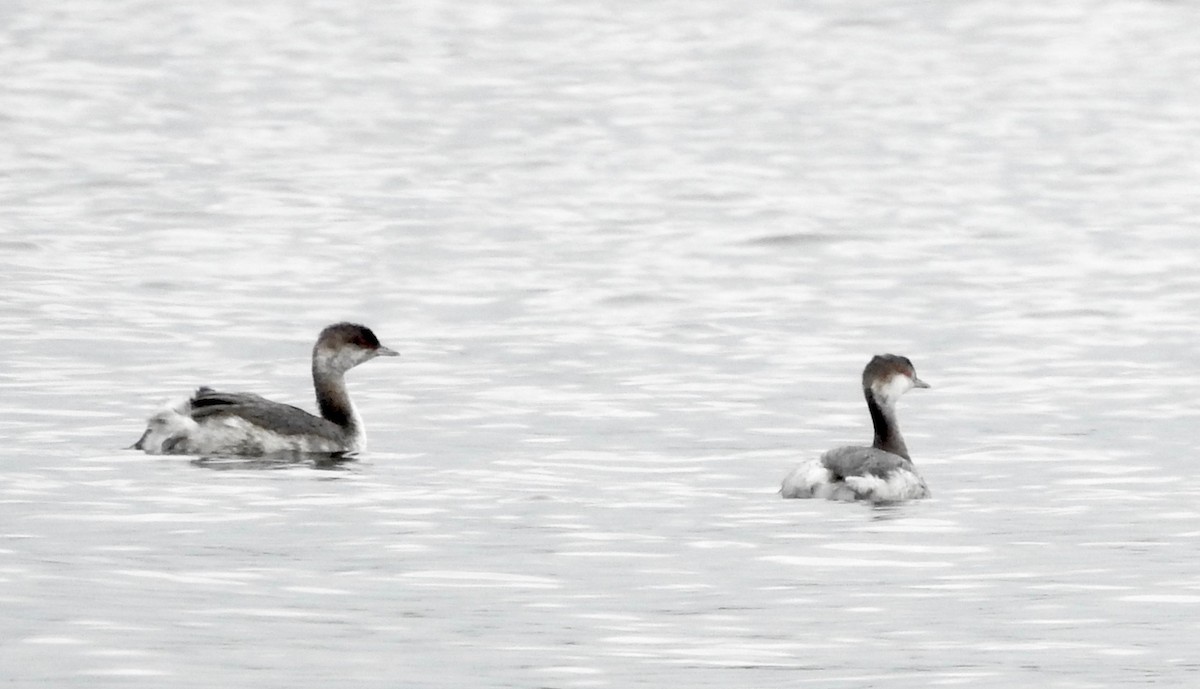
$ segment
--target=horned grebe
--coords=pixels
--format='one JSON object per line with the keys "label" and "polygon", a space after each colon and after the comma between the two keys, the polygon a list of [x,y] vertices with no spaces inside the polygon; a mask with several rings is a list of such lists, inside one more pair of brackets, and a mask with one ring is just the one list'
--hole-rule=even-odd
{"label": "horned grebe", "polygon": [[147,430],[133,447],[149,454],[202,454],[248,456],[281,453],[345,453],[365,450],[366,436],[362,421],[348,395],[343,375],[352,368],[378,356],[397,356],[397,352],[381,345],[375,334],[365,326],[349,323],[338,323],[326,327],[319,335],[312,353],[312,374],[320,415],[316,416],[296,407],[271,401],[253,393],[225,393],[201,386],[191,398],[169,406],[149,419]]}
{"label": "horned grebe", "polygon": [[875,356],[864,369],[862,379],[863,390],[874,427],[874,440],[871,447],[849,446],[831,449],[818,458],[803,462],[783,480],[781,493],[784,498],[823,498],[835,500],[862,500],[879,503],[929,497],[930,492],[911,461],[896,420],[895,404],[901,395],[913,388],[927,388],[931,387],[918,378],[910,360],[902,356],[887,354]]}

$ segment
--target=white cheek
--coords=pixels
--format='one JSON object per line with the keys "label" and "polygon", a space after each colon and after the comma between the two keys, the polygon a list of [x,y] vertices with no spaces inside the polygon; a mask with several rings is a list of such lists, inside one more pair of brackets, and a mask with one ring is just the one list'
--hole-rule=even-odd
{"label": "white cheek", "polygon": [[320,349],[317,354],[319,364],[322,368],[344,372],[371,358],[372,353],[360,348],[352,347],[344,347],[338,350]]}
{"label": "white cheek", "polygon": [[346,352],[348,368],[352,368],[369,360],[374,357],[374,353],[369,350],[358,348],[353,348]]}
{"label": "white cheek", "polygon": [[895,374],[885,383],[873,385],[873,389],[876,395],[884,399],[894,401],[913,387],[913,383],[911,378],[902,374]]}

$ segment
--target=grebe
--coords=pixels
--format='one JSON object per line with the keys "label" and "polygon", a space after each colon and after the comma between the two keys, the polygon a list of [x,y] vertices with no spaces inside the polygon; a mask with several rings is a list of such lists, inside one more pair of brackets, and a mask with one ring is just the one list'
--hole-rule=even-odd
{"label": "grebe", "polygon": [[343,375],[354,367],[379,356],[398,356],[396,352],[382,345],[369,327],[350,323],[338,323],[326,327],[318,337],[312,353],[312,373],[320,416],[316,416],[296,407],[271,401],[253,393],[228,393],[201,386],[191,398],[169,406],[149,419],[147,430],[133,447],[149,454],[202,454],[248,456],[282,453],[349,453],[365,450],[366,436],[362,421],[348,395]]}
{"label": "grebe", "polygon": [[829,450],[820,457],[801,464],[784,479],[781,491],[783,498],[823,498],[835,500],[863,500],[878,503],[930,497],[930,492],[912,462],[897,424],[895,405],[900,396],[912,388],[927,388],[931,387],[918,378],[910,360],[902,356],[886,354],[875,356],[865,367],[862,377],[863,390],[874,427],[874,440],[871,447],[849,446]]}

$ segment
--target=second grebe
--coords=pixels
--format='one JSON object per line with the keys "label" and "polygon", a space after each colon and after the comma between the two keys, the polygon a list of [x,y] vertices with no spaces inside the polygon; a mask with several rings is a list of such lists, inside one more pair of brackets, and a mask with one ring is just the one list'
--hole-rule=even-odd
{"label": "second grebe", "polygon": [[783,498],[821,498],[852,501],[890,502],[929,497],[930,492],[912,462],[897,424],[895,405],[900,396],[912,388],[927,388],[931,387],[919,379],[910,360],[902,356],[886,354],[875,356],[864,369],[862,379],[863,390],[874,427],[874,441],[870,447],[852,446],[835,448],[814,459],[801,464],[784,479],[781,491]]}
{"label": "second grebe", "polygon": [[281,453],[345,453],[365,450],[366,436],[362,421],[349,397],[343,375],[353,367],[379,356],[398,356],[396,352],[382,345],[369,327],[350,323],[339,323],[326,327],[319,335],[312,353],[312,373],[320,417],[296,407],[271,401],[253,393],[221,392],[201,386],[192,397],[166,408],[149,419],[147,430],[133,447],[151,454],[199,454],[253,456]]}

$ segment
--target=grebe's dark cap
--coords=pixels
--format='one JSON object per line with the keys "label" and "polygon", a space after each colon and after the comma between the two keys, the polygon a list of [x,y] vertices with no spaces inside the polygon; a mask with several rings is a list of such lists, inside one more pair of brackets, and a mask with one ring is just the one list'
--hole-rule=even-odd
{"label": "grebe's dark cap", "polygon": [[898,374],[905,375],[913,381],[913,386],[919,388],[927,388],[932,387],[918,378],[912,363],[907,357],[891,354],[875,355],[864,369],[862,380],[863,388],[869,388],[876,382],[883,382]]}
{"label": "grebe's dark cap", "polygon": [[371,329],[363,325],[347,322],[342,322],[330,325],[323,329],[317,339],[317,346],[325,345],[331,347],[354,346],[374,352],[378,355],[385,356],[398,356],[397,352],[381,344],[378,338]]}

